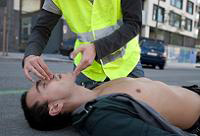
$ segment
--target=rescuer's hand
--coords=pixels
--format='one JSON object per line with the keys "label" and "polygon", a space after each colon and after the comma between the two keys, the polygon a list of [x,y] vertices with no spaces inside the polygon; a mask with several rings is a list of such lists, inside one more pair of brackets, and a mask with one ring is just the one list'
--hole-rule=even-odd
{"label": "rescuer's hand", "polygon": [[76,75],[79,75],[82,70],[83,70],[92,64],[96,56],[96,50],[94,44],[89,44],[87,45],[81,46],[77,49],[71,53],[71,58],[75,58],[76,57],[78,53],[82,53],[82,58],[79,65],[76,68],[73,73]]}
{"label": "rescuer's hand", "polygon": [[51,70],[48,69],[48,67],[40,56],[31,55],[27,57],[26,57],[24,61],[24,71],[25,77],[29,80],[33,82],[33,78],[31,77],[30,73],[32,73],[39,78],[43,80],[49,80],[53,78],[53,73],[49,71]]}

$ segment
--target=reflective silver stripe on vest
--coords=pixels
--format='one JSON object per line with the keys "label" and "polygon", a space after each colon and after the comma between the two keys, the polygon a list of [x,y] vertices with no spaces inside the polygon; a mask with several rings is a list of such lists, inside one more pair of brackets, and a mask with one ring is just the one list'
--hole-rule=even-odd
{"label": "reflective silver stripe on vest", "polygon": [[119,58],[121,58],[125,55],[126,49],[125,51],[126,47],[127,46],[123,47],[115,52],[101,59],[102,60],[102,64],[104,65],[108,63],[112,62]]}
{"label": "reflective silver stripe on vest", "polygon": [[120,26],[124,23],[121,21],[122,20],[118,21],[116,25],[100,30],[97,30],[95,31],[96,39],[100,39],[111,34],[116,30],[120,28]]}
{"label": "reflective silver stripe on vest", "polygon": [[119,21],[118,21],[116,25],[112,26],[99,30],[94,31],[95,37],[93,36],[93,32],[89,32],[78,34],[78,37],[77,37],[80,42],[94,42],[92,41],[97,40],[109,35],[115,31],[116,30],[120,28],[120,27],[123,23],[123,21],[121,20]]}
{"label": "reflective silver stripe on vest", "polygon": [[[78,34],[78,38],[80,42],[92,42],[96,40],[100,39],[111,34],[116,30],[120,28],[120,27],[123,23],[123,21],[121,20],[119,21],[118,21],[116,25],[109,27],[99,30],[94,31],[95,37],[95,39],[92,32],[82,33],[83,34]],[[106,64],[112,62],[119,58],[121,58],[125,55],[126,49],[125,51],[126,47],[126,44],[125,46],[111,54],[101,59],[103,61],[101,61],[104,66]]]}
{"label": "reflective silver stripe on vest", "polygon": [[80,42],[93,42],[94,40],[93,33],[92,32],[88,32],[86,33],[79,34],[78,33],[77,38]]}
{"label": "reflective silver stripe on vest", "polygon": [[57,7],[53,1],[54,0],[45,0],[43,5],[42,9],[44,9],[50,12],[55,14],[62,15],[62,11]]}

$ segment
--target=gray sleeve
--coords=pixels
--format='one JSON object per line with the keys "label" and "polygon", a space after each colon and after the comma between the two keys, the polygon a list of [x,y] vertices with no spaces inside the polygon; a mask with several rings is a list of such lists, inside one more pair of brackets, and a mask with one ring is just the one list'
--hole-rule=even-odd
{"label": "gray sleeve", "polygon": [[60,9],[54,4],[52,0],[45,0],[44,4],[42,8],[43,9],[47,11],[51,12],[58,15],[62,15],[62,13]]}

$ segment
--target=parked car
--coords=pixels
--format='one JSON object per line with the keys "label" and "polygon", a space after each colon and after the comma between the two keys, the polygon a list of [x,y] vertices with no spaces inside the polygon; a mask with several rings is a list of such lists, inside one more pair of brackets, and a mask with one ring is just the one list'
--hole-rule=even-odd
{"label": "parked car", "polygon": [[65,56],[70,56],[70,53],[74,50],[75,40],[77,39],[73,38],[71,39],[69,39],[65,41],[64,40],[59,49],[61,54]]}
{"label": "parked car", "polygon": [[157,40],[144,38],[140,40],[141,52],[141,63],[144,65],[150,65],[154,68],[156,68],[157,65],[160,69],[164,69],[166,62],[166,57],[165,46],[164,42],[160,40]]}

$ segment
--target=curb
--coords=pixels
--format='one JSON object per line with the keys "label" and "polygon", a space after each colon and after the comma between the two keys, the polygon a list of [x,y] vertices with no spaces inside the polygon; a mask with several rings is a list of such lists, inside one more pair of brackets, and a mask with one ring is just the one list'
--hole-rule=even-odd
{"label": "curb", "polygon": [[170,67],[179,68],[179,67],[186,68],[195,68],[195,65],[197,64],[187,63],[178,63],[168,62],[167,64],[166,62],[166,67]]}
{"label": "curb", "polygon": [[[53,54],[49,55],[42,55],[42,56],[44,60],[44,61],[49,62],[63,62],[72,63],[73,61],[74,60],[70,60],[68,56],[56,55],[52,55]],[[23,55],[21,54],[10,54],[12,55],[4,56],[0,55],[0,59],[6,60],[21,61],[22,61],[23,57]]]}
{"label": "curb", "polygon": [[180,68],[181,68],[185,69],[186,67],[186,69],[189,68],[195,69],[200,68],[200,64],[192,63],[178,63],[168,62],[167,64],[166,62],[166,67]]}

